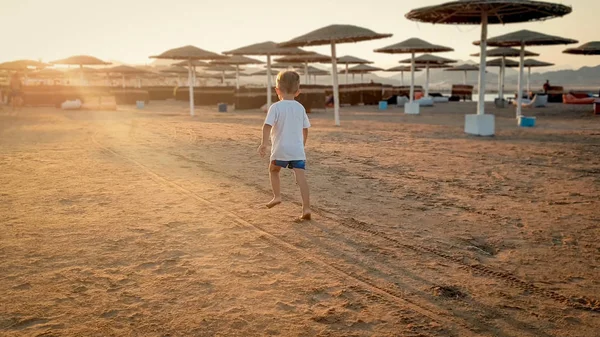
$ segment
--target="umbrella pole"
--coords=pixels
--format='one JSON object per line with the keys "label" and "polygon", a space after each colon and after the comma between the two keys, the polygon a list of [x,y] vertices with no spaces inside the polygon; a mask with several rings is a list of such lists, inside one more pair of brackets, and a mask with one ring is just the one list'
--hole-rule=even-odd
{"label": "umbrella pole", "polygon": [[467,83],[467,71],[464,71],[463,78],[463,84],[466,85]]}
{"label": "umbrella pole", "polygon": [[414,51],[411,55],[411,79],[409,103],[412,104],[414,99],[414,83],[415,73],[414,75],[415,67],[415,54]]}
{"label": "umbrella pole", "polygon": [[267,109],[269,109],[272,103],[271,94],[272,89],[271,74],[271,56],[269,53],[267,56]]}
{"label": "umbrella pole", "polygon": [[305,61],[304,66],[305,76],[305,80],[306,84],[309,84],[309,80],[308,67],[308,63],[309,62]]}
{"label": "umbrella pole", "polygon": [[426,80],[425,93],[424,97],[429,97],[429,88],[430,74],[430,70],[428,62],[426,65]]}
{"label": "umbrella pole", "polygon": [[141,78],[138,76],[136,76],[137,80],[138,88],[141,88],[142,87]]}
{"label": "umbrella pole", "polygon": [[363,77],[364,79],[363,75],[365,74],[361,73],[360,76],[361,74],[361,84],[364,83]]}
{"label": "umbrella pole", "polygon": [[314,78],[314,83],[316,86],[317,82],[317,76],[315,73]]}
{"label": "umbrella pole", "polygon": [[477,115],[481,115],[485,114],[485,89],[486,59],[487,40],[488,26],[488,13],[482,12],[481,36],[480,51],[480,70],[479,77],[478,94],[479,98]]}
{"label": "umbrella pole", "polygon": [[506,57],[504,56],[502,56],[501,67],[499,76],[501,77],[499,79],[500,83],[499,92],[499,96],[501,100],[504,100],[504,83],[505,79],[506,63],[505,65]]}
{"label": "umbrella pole", "polygon": [[524,65],[524,51],[525,45],[523,42],[521,45],[520,61],[519,70],[518,80],[517,107],[517,118],[521,116],[522,114],[522,99],[523,87]]}
{"label": "umbrella pole", "polygon": [[236,64],[236,89],[239,90],[239,65]]}
{"label": "umbrella pole", "polygon": [[125,88],[125,77],[123,73],[122,76],[122,88]]}
{"label": "umbrella pole", "polygon": [[81,81],[80,85],[83,86],[84,84],[84,76],[83,72],[82,68],[83,70],[83,66],[84,65],[80,64],[80,83]]}
{"label": "umbrella pole", "polygon": [[349,84],[348,71],[348,63],[345,63],[345,80],[346,84]]}
{"label": "umbrella pole", "polygon": [[527,86],[527,94],[529,98],[529,96],[531,91],[530,84],[531,68],[532,67],[528,67],[528,71]]}
{"label": "umbrella pole", "polygon": [[404,71],[401,71],[401,85],[404,86]]}
{"label": "umbrella pole", "polygon": [[339,93],[337,67],[337,61],[335,41],[332,40],[331,43],[332,70],[333,80],[333,87],[334,111],[335,125],[340,127],[339,105],[340,107],[339,97]]}
{"label": "umbrella pole", "polygon": [[192,59],[188,60],[188,76],[189,82],[188,80],[189,86],[189,93],[190,111],[190,116],[194,116],[194,94],[192,82],[192,64],[191,60]]}
{"label": "umbrella pole", "polygon": [[353,72],[352,77],[352,83],[355,83],[355,75]]}

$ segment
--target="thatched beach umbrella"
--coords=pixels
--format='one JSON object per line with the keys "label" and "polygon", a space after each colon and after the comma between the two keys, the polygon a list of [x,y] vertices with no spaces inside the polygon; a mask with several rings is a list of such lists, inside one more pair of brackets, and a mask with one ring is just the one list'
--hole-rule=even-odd
{"label": "thatched beach umbrella", "polygon": [[[489,49],[486,52],[486,57],[501,57],[501,62],[498,80],[498,85],[499,99],[504,101],[504,88],[505,70],[506,58],[520,57],[521,51],[518,49],[506,47],[499,47],[501,48]],[[525,57],[540,56],[538,54],[525,50]],[[476,54],[471,54],[471,56],[479,57],[481,53],[474,53]]]}
{"label": "thatched beach umbrella", "polygon": [[[436,68],[441,68],[440,65],[447,65],[451,63],[456,63],[457,61],[437,56],[429,54],[423,54],[418,57],[414,58],[414,62],[418,66],[425,66],[426,72],[426,77],[425,94],[424,92],[425,97],[429,97],[429,91],[430,69],[433,66],[439,66]],[[411,57],[411,59],[403,60],[398,63],[410,63],[413,61]],[[449,67],[450,66],[444,66],[443,68]]]}
{"label": "thatched beach umbrella", "polygon": [[521,0],[459,0],[413,10],[405,15],[410,20],[440,24],[454,24],[481,25],[481,41],[480,56],[478,116],[465,116],[465,133],[489,136],[493,135],[495,126],[494,117],[484,117],[485,111],[485,69],[487,42],[488,24],[499,24],[514,23],[543,20],[563,16],[571,13],[572,9],[564,5],[539,1]]}
{"label": "thatched beach umbrella", "polygon": [[[345,65],[345,83],[349,85],[348,73],[349,65],[368,64],[373,64],[374,62],[356,57],[354,56],[346,55],[337,59],[338,64],[342,64]],[[354,73],[353,75],[353,82],[354,80]]]}
{"label": "thatched beach umbrella", "polygon": [[228,71],[235,71],[236,69],[237,68],[229,65],[221,64],[211,64],[203,69],[206,71],[211,72],[220,72],[221,74],[221,83],[224,83],[225,79],[225,72]]}
{"label": "thatched beach umbrella", "polygon": [[574,48],[569,48],[563,51],[563,53],[569,54],[580,55],[600,55],[600,41],[592,41],[594,42],[589,42],[578,47]]}
{"label": "thatched beach umbrella", "polygon": [[239,76],[247,76],[244,74],[240,74],[240,65],[262,64],[265,63],[259,60],[239,55],[235,55],[224,59],[212,61],[211,64],[215,65],[235,65],[236,83],[236,89],[239,89]]}
{"label": "thatched beach umbrella", "polygon": [[414,103],[414,70],[416,67],[415,54],[418,53],[448,52],[453,50],[452,48],[433,44],[417,38],[412,38],[399,43],[375,50],[375,52],[394,54],[411,54],[411,82],[409,103],[405,104],[405,113],[418,114],[420,108],[419,103]]}
{"label": "thatched beach umbrella", "polygon": [[[116,73],[121,75],[122,79],[122,88],[125,88],[125,76],[128,75],[138,75],[143,74],[148,72],[145,70],[130,66],[124,65],[119,65],[121,66],[117,66],[110,68],[106,69],[106,73],[110,75],[112,73]],[[138,79],[138,86],[141,87],[141,85],[139,82],[139,76]]]}
{"label": "thatched beach umbrella", "polygon": [[[83,66],[104,65],[110,65],[110,62],[106,62],[95,57],[87,55],[78,55],[67,58],[50,62],[51,64],[66,65],[79,65],[79,69],[83,69]],[[84,81],[84,71],[80,71],[80,78],[82,85]]]}
{"label": "thatched beach umbrella", "polygon": [[[407,71],[411,71],[412,67],[410,66],[398,66],[390,68],[384,70],[384,71],[389,72],[400,72],[401,74],[401,85],[404,85],[404,72]],[[420,72],[421,70],[419,69],[415,69],[415,72]]]}
{"label": "thatched beach umbrella", "polygon": [[192,80],[193,86],[195,86],[197,81],[196,80],[197,76],[196,67],[207,67],[209,64],[206,62],[201,61],[197,60],[192,60],[190,65],[190,61],[186,60],[178,62],[172,64],[172,66],[186,67],[184,68],[188,69],[186,68],[191,65],[192,69]]}
{"label": "thatched beach umbrella", "polygon": [[349,25],[331,25],[316,30],[304,35],[295,38],[280,44],[280,46],[287,47],[295,47],[310,46],[327,45],[331,45],[331,51],[333,86],[334,113],[336,126],[340,126],[339,113],[339,92],[337,66],[336,44],[343,43],[357,42],[391,37],[393,34],[380,34],[365,28]]}
{"label": "thatched beach umbrella", "polygon": [[330,72],[313,66],[308,66],[308,68],[306,69],[300,69],[298,72],[303,75],[306,75],[306,70],[308,70],[308,73],[309,79],[311,75],[312,76],[314,77],[314,84],[318,83],[317,82],[317,76],[326,76],[330,75]]}
{"label": "thatched beach umbrella", "polygon": [[[266,56],[267,60],[267,73],[271,73],[271,56],[275,56],[298,55],[311,53],[298,48],[283,48],[276,43],[271,41],[268,41],[243,47],[237,49],[224,52],[227,55],[243,55]],[[271,76],[267,76],[267,106],[270,107],[272,103],[272,87]]]}
{"label": "thatched beach umbrella", "polygon": [[534,67],[546,67],[553,66],[556,64],[536,60],[534,59],[526,59],[524,62],[524,67],[528,69],[527,84],[527,93],[531,92],[530,80],[531,72],[531,68]]}
{"label": "thatched beach umbrella", "polygon": [[463,84],[467,85],[467,73],[471,71],[479,71],[479,67],[474,65],[466,64],[462,64],[464,65],[461,65],[450,68],[445,69],[445,71],[458,72],[462,72],[464,73],[463,80]]}
{"label": "thatched beach umbrella", "polygon": [[[362,64],[358,65],[348,69],[347,72],[353,74],[360,74],[361,76],[361,84],[363,81],[363,75],[366,73],[370,73],[376,71],[384,71],[384,69],[377,67],[372,66],[365,64]],[[339,72],[340,74],[345,73],[346,73],[346,70],[344,70]]]}
{"label": "thatched beach umbrella", "polygon": [[486,67],[499,67],[498,80],[498,88],[500,95],[500,99],[504,100],[503,90],[504,92],[504,82],[505,72],[506,68],[518,68],[520,64],[515,61],[501,57],[502,58],[491,59],[486,62]]}
{"label": "thatched beach umbrella", "polygon": [[204,50],[194,46],[188,45],[187,46],[171,49],[162,53],[162,54],[154,56],[150,56],[150,58],[177,60],[186,60],[188,63],[188,83],[189,89],[190,111],[190,115],[194,117],[194,88],[193,66],[192,62],[202,60],[215,60],[225,58],[226,56]]}
{"label": "thatched beach umbrella", "polygon": [[[523,81],[525,46],[534,46],[553,45],[570,44],[577,43],[578,41],[571,39],[554,36],[527,30],[522,30],[489,39],[488,39],[487,44],[491,46],[504,47],[521,47],[520,62],[520,66],[518,78],[517,111],[517,117],[521,116],[522,112]],[[476,41],[475,44],[480,44],[480,41]]]}
{"label": "thatched beach umbrella", "polygon": [[304,63],[304,69],[303,73],[305,76],[305,80],[306,84],[309,84],[310,76],[309,77],[308,64],[311,63],[331,63],[331,56],[315,53],[309,53],[311,54],[285,56],[274,60],[277,62],[284,63]]}
{"label": "thatched beach umbrella", "polygon": [[[170,67],[162,69],[159,70],[160,73],[172,74],[176,74],[177,76],[177,85],[181,87],[181,75],[185,74],[189,74],[189,69],[185,67],[179,66],[170,66]],[[192,79],[195,79],[197,76],[197,72],[193,69]]]}
{"label": "thatched beach umbrella", "polygon": [[63,77],[65,73],[64,72],[57,69],[49,68],[45,68],[38,71],[33,72],[32,75],[34,76],[48,78],[54,78]]}

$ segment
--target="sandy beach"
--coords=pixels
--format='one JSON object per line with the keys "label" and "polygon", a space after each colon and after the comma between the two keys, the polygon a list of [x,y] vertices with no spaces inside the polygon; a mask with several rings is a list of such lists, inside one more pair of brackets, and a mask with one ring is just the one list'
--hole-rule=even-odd
{"label": "sandy beach", "polygon": [[189,117],[186,102],[152,102],[143,110],[121,105],[117,111],[63,111],[52,108],[26,108],[14,115],[6,106],[0,115],[0,335],[5,336],[583,336],[599,336],[600,317],[600,116],[593,116],[589,106],[566,108],[561,104],[524,113],[539,117],[535,129],[517,128],[513,109],[487,109],[496,115],[496,137],[473,137],[463,134],[464,114],[475,112],[475,103],[450,103],[422,109],[421,116],[404,115],[399,107],[379,113],[376,107],[350,107],[341,109],[342,128],[333,126],[333,111],[312,112],[308,148],[308,175],[314,209],[312,222],[294,223],[300,212],[300,197],[290,172],[282,174],[284,204],[268,211],[263,205],[271,198],[266,161],[256,154],[264,114],[257,111],[216,112],[216,108],[198,108],[196,118]]}

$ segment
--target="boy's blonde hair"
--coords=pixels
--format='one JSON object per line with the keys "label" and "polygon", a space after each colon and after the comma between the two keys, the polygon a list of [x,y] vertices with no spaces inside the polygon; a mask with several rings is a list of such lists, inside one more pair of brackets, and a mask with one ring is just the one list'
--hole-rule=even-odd
{"label": "boy's blonde hair", "polygon": [[285,71],[281,71],[278,75],[276,81],[276,85],[279,90],[283,93],[288,94],[294,94],[299,91],[300,81],[300,77],[298,73],[294,71],[287,70]]}

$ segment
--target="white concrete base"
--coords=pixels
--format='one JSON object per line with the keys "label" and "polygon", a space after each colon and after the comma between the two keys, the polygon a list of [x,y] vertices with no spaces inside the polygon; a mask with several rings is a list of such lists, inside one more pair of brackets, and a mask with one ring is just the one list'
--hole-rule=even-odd
{"label": "white concrete base", "polygon": [[495,133],[495,116],[490,114],[485,114],[481,115],[475,114],[465,115],[465,133],[473,135],[484,136],[493,136]]}
{"label": "white concrete base", "polygon": [[420,112],[420,106],[419,102],[413,101],[413,103],[407,102],[404,106],[404,113],[407,114],[419,114]]}

